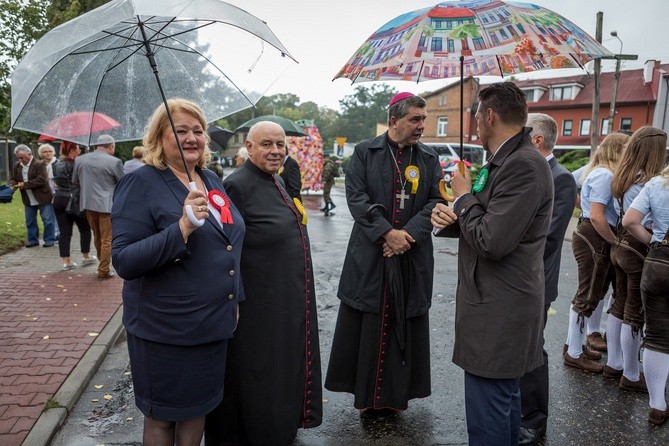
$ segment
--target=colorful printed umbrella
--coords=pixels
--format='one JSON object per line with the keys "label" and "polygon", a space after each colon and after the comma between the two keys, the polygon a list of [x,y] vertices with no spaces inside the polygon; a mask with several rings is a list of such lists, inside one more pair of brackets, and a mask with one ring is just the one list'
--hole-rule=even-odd
{"label": "colorful printed umbrella", "polygon": [[463,128],[463,76],[492,75],[502,76],[551,68],[570,68],[581,67],[590,60],[614,55],[572,22],[552,11],[532,3],[494,0],[466,0],[454,2],[441,2],[434,6],[405,13],[391,20],[376,31],[365,41],[334,78],[347,78],[353,82],[403,80],[416,82],[459,77],[461,86],[460,115],[460,157],[462,160]]}
{"label": "colorful printed umbrella", "polygon": [[613,55],[609,51],[572,22],[552,11],[534,4],[499,0],[467,0],[455,2],[443,2],[434,6],[402,14],[384,25],[367,39],[334,78],[349,78],[352,82],[398,80],[419,81],[479,75],[493,75],[502,76],[551,68],[568,68],[581,67],[590,60]]}

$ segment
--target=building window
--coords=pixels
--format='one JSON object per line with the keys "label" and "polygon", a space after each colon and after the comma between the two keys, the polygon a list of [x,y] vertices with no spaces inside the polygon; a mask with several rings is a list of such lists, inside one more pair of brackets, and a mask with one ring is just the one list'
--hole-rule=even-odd
{"label": "building window", "polygon": [[452,39],[447,39],[447,50],[450,54],[451,53],[455,51],[454,46],[454,40]]}
{"label": "building window", "polygon": [[443,49],[442,38],[440,37],[435,37],[431,39],[431,51],[434,52],[441,52]]}
{"label": "building window", "polygon": [[603,118],[602,121],[600,132],[600,135],[605,136],[608,134],[609,120],[608,118]]}
{"label": "building window", "polygon": [[551,100],[557,101],[562,100],[571,100],[572,90],[572,86],[567,86],[565,87],[553,87],[551,90]]}
{"label": "building window", "polygon": [[437,136],[447,136],[448,118],[446,117],[438,117],[437,122]]}
{"label": "building window", "polygon": [[589,119],[582,119],[580,124],[580,128],[579,135],[581,136],[585,136],[590,135],[590,128],[591,120]]}
{"label": "building window", "polygon": [[572,136],[573,126],[573,121],[571,120],[564,120],[563,124],[563,128],[562,135],[565,136]]}
{"label": "building window", "polygon": [[[447,104],[447,96],[445,95],[440,95],[438,98],[438,103],[440,107],[446,106]],[[446,73],[445,73],[446,75],[448,74]]]}
{"label": "building window", "polygon": [[531,90],[523,90],[523,91],[526,95],[526,101],[529,102],[536,102],[535,95],[535,90],[533,89]]}
{"label": "building window", "polygon": [[632,131],[632,118],[623,118],[621,119],[620,130],[623,131]]}

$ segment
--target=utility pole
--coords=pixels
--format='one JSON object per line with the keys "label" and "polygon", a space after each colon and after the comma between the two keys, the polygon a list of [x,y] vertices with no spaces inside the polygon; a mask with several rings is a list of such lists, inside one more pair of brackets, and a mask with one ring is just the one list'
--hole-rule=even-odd
{"label": "utility pole", "polygon": [[[601,78],[601,61],[598,57],[594,62],[594,79],[593,100],[591,126],[591,147],[590,156],[593,155],[598,145],[599,129],[599,108],[600,102]],[[602,40],[603,12],[597,12],[596,27],[596,40],[601,44]]]}
{"label": "utility pole", "polygon": [[614,77],[614,83],[609,113],[608,128],[607,134],[611,134],[613,131],[613,123],[615,116],[615,111],[617,94],[620,76],[621,60],[638,60],[638,55],[622,55],[623,43],[618,34],[614,29],[610,34],[620,42],[620,52],[615,56],[616,60],[616,65]]}

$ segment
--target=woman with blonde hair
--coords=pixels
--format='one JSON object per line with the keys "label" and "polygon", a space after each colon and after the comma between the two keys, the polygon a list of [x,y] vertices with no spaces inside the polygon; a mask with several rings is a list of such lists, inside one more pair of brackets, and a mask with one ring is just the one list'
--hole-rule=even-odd
{"label": "woman with blonde hair", "polygon": [[[638,361],[644,320],[640,289],[640,284],[644,260],[648,252],[647,244],[638,240],[623,227],[618,227],[616,240],[611,247],[611,261],[615,271],[615,297],[607,322],[607,342],[608,352],[607,363],[603,370],[603,376],[620,379],[620,389],[646,392],[646,386]],[[611,187],[613,195],[616,200],[620,222],[633,201],[640,192],[647,181],[660,174],[664,165],[666,154],[667,135],[664,131],[645,125],[634,133],[627,144],[621,162],[613,178]],[[653,223],[645,219],[643,223],[649,227]]]}
{"label": "woman with blonde hair", "polygon": [[583,329],[587,319],[592,315],[604,297],[608,288],[607,278],[610,266],[610,247],[615,238],[614,228],[618,220],[611,191],[611,182],[626,143],[629,137],[619,133],[614,133],[607,136],[602,142],[585,171],[581,191],[581,202],[582,214],[572,239],[572,248],[578,267],[578,288],[572,301],[570,312],[567,340],[567,350],[564,355],[564,363],[569,366],[593,373],[601,373],[603,368],[583,345],[584,336]]}
{"label": "woman with blonde hair", "polygon": [[[645,244],[650,244],[649,252],[645,259],[640,287],[644,313],[645,329],[643,360],[643,368],[649,395],[649,405],[648,422],[661,426],[669,417],[669,411],[665,398],[665,390],[669,373],[669,166],[663,170],[661,175],[649,180],[634,200],[623,218],[623,225],[632,235]],[[644,217],[653,221],[651,234],[643,223]]]}
{"label": "woman with blonde hair", "polygon": [[[112,211],[114,234],[112,245],[112,261],[117,272],[124,280],[123,296],[124,310],[123,320],[126,330],[136,405],[144,415],[143,444],[147,446],[163,445],[200,446],[206,414],[218,406],[223,396],[228,341],[237,325],[238,304],[244,297],[239,273],[245,226],[241,215],[229,199],[219,177],[204,167],[208,149],[207,121],[200,107],[185,99],[172,99],[167,101],[177,135],[173,132],[165,105],[159,105],[147,126],[143,141],[146,165],[121,178],[115,190]],[[204,223],[200,225],[191,219],[189,213]]]}

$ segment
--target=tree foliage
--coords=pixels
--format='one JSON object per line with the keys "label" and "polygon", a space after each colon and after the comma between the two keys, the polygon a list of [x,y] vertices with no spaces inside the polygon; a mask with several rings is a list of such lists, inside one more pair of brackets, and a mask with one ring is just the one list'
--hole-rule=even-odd
{"label": "tree foliage", "polygon": [[338,136],[346,136],[348,141],[356,142],[374,137],[376,133],[376,127],[377,123],[383,123],[387,122],[387,107],[390,100],[398,91],[394,88],[385,84],[374,84],[370,87],[360,86],[356,87],[353,93],[345,97],[340,102],[341,115],[335,127]]}
{"label": "tree foliage", "polygon": [[[8,134],[10,123],[11,86],[10,82],[11,74],[18,63],[34,43],[51,29],[107,2],[109,0],[1,0],[0,5],[0,134]],[[13,132],[8,135],[20,141],[29,141],[33,136],[24,132]]]}

